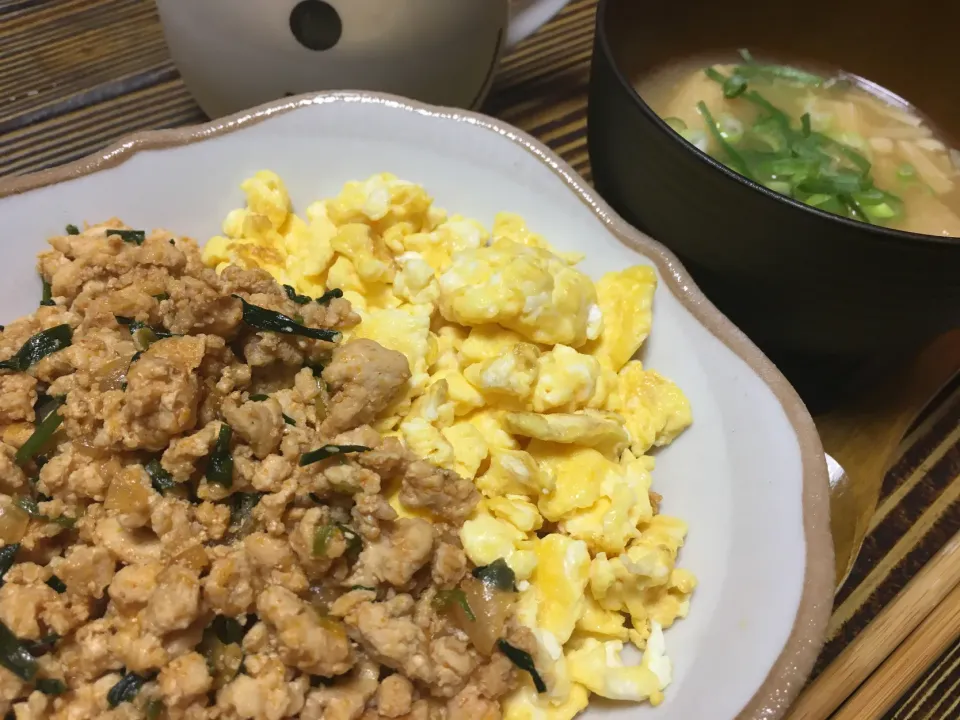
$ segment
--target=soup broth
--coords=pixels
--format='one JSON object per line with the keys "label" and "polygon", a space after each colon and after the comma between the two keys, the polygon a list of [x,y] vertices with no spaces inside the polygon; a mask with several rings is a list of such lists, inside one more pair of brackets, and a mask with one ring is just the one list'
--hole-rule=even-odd
{"label": "soup broth", "polygon": [[702,62],[668,68],[641,81],[636,87],[644,101],[682,137],[727,166],[770,189],[820,209],[857,220],[915,233],[960,237],[960,157],[919,113],[898,97],[862,79],[848,76],[825,77],[793,67],[759,63],[743,50],[741,62],[705,66]]}

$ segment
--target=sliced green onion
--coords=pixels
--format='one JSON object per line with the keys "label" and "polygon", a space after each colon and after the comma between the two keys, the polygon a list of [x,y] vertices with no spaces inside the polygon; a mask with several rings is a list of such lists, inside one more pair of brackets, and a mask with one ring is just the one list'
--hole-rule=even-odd
{"label": "sliced green onion", "polygon": [[529,653],[513,646],[503,639],[499,639],[496,644],[500,650],[516,667],[529,673],[536,689],[538,693],[546,693],[547,687],[537,670],[532,657]]}
{"label": "sliced green onion", "polygon": [[296,304],[303,305],[311,302],[311,297],[297,293],[295,289],[290,285],[284,284],[282,286],[288,298]]}
{"label": "sliced green onion", "polygon": [[337,526],[333,524],[325,524],[317,527],[314,534],[312,549],[312,555],[315,557],[325,557],[328,544],[338,530]]}
{"label": "sliced green onion", "polygon": [[35,681],[34,685],[37,690],[44,694],[54,696],[62,694],[67,691],[67,686],[62,680],[53,678],[40,678]]}
{"label": "sliced green onion", "polygon": [[687,124],[681,119],[676,117],[668,117],[664,118],[664,122],[673,130],[678,133],[682,133],[682,132],[687,130],[688,128]]}
{"label": "sliced green onion", "polygon": [[120,237],[124,242],[131,243],[138,245],[142,245],[145,240],[145,231],[139,230],[128,230],[108,229],[105,233],[106,236],[115,235]]}
{"label": "sliced green onion", "polygon": [[251,304],[238,295],[232,295],[242,302],[242,319],[245,324],[258,330],[275,332],[286,334],[296,335],[329,342],[338,342],[342,337],[342,333],[327,329],[306,327],[286,315]]}
{"label": "sliced green onion", "polygon": [[51,577],[44,583],[56,591],[57,593],[62,594],[66,592],[67,588],[66,584],[58,577],[55,575],[51,575]]}
{"label": "sliced green onion", "polygon": [[172,475],[163,468],[159,460],[155,458],[149,461],[144,467],[151,481],[151,484],[156,491],[162,495],[171,490],[177,487],[177,482],[173,479]]}
{"label": "sliced green onion", "polygon": [[343,291],[337,287],[324,292],[320,297],[316,298],[316,303],[323,305],[328,304],[333,299],[343,297]]}
{"label": "sliced green onion", "polygon": [[369,447],[358,445],[339,445],[329,444],[316,449],[302,454],[299,461],[301,467],[338,455],[370,451]]}
{"label": "sliced green onion", "polygon": [[125,702],[132,702],[141,689],[143,685],[151,679],[134,673],[126,673],[109,691],[107,695],[108,703],[112,709]]}
{"label": "sliced green onion", "polygon": [[235,493],[230,497],[231,505],[231,510],[229,532],[236,537],[242,537],[250,533],[253,523],[252,512],[263,496],[262,492],[250,492],[248,493]]}
{"label": "sliced green onion", "polygon": [[295,420],[284,413],[281,413],[282,417],[283,420],[285,424],[295,426],[296,424]]}
{"label": "sliced green onion", "polygon": [[80,230],[76,225],[72,224],[67,224],[65,230],[68,235],[80,235]]}
{"label": "sliced green onion", "polygon": [[225,423],[221,423],[216,443],[208,461],[205,472],[205,476],[208,481],[228,488],[232,486],[233,458],[230,449],[230,444],[232,437],[232,428]]}
{"label": "sliced green onion", "polygon": [[2,586],[6,574],[15,562],[15,557],[20,547],[20,543],[13,543],[0,548],[0,586]]}
{"label": "sliced green onion", "polygon": [[53,410],[41,421],[37,424],[33,433],[17,451],[15,457],[16,464],[22,467],[36,455],[42,451],[64,420],[57,411]]}
{"label": "sliced green onion", "polygon": [[40,302],[40,306],[54,306],[55,302],[52,298],[52,291],[51,284],[45,278],[41,278],[42,282],[42,298]]}
{"label": "sliced green onion", "polygon": [[258,402],[267,400],[269,396],[265,394],[255,394],[249,396],[248,400]]}
{"label": "sliced green onion", "polygon": [[170,299],[170,295],[166,292],[162,292],[162,293],[155,295],[152,296],[159,302],[161,302]]}
{"label": "sliced green onion", "polygon": [[724,81],[722,86],[724,97],[728,99],[736,98],[745,92],[747,88],[747,79],[739,73],[735,72]]}
{"label": "sliced green onion", "polygon": [[433,605],[436,610],[445,611],[454,603],[460,606],[468,620],[475,622],[477,618],[470,606],[463,590],[458,588],[450,590],[439,590],[433,600]]}
{"label": "sliced green onion", "polygon": [[486,566],[475,567],[472,571],[472,575],[486,584],[503,591],[516,591],[516,577],[514,572],[509,566],[503,558],[499,558]]}
{"label": "sliced green onion", "polygon": [[125,323],[118,318],[118,321],[122,324],[128,324],[134,344],[138,351],[143,352],[160,339],[170,338],[174,335],[168,331],[150,326],[145,323],[138,321],[132,321]]}
{"label": "sliced green onion", "polygon": [[916,178],[916,171],[913,165],[908,163],[903,163],[898,167],[897,176],[902,180],[910,180]]}
{"label": "sliced green onion", "polygon": [[700,101],[697,105],[698,112],[701,114],[706,122],[707,128],[710,133],[729,159],[730,164],[734,166],[734,170],[749,178],[751,177],[747,164],[737,151],[725,140],[712,115],[704,102]]}
{"label": "sliced green onion", "polygon": [[61,324],[42,331],[30,337],[13,357],[0,362],[0,369],[7,369],[23,372],[47,356],[69,346],[72,341],[72,328],[67,324]]}
{"label": "sliced green onion", "polygon": [[30,683],[34,678],[38,670],[38,665],[36,659],[24,646],[21,642],[9,629],[4,623],[0,621],[0,666],[2,666],[21,679]]}

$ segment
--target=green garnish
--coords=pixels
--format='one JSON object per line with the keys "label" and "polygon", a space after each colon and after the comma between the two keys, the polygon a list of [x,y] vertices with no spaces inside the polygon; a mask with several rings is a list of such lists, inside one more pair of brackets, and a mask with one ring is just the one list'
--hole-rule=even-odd
{"label": "green garnish", "polygon": [[160,302],[167,300],[171,297],[170,296],[167,292],[163,292],[156,295],[153,295],[154,298]]}
{"label": "green garnish", "polygon": [[433,600],[434,607],[439,611],[444,611],[449,608],[451,604],[455,603],[459,605],[468,619],[468,620],[476,622],[476,616],[470,607],[465,594],[463,590],[457,588],[450,590],[442,590],[437,593]]}
{"label": "green garnish", "polygon": [[908,163],[903,163],[898,167],[897,174],[898,178],[902,180],[910,180],[916,178],[916,171],[913,165]]}
{"label": "green garnish", "polygon": [[127,318],[122,319],[118,317],[117,320],[122,324],[128,324],[130,332],[137,350],[141,352],[145,351],[153,344],[159,340],[172,337],[173,333],[165,330],[156,328],[139,321],[134,321],[124,322]]}
{"label": "green garnish", "polygon": [[14,498],[14,504],[33,519],[54,523],[68,529],[74,527],[76,523],[76,518],[62,515],[58,517],[50,517],[40,512],[38,504],[34,499],[24,496],[18,496]]}
{"label": "green garnish", "polygon": [[741,51],[745,64],[736,66],[729,78],[713,67],[705,69],[705,75],[723,87],[725,97],[738,103],[748,103],[756,108],[757,116],[753,126],[745,128],[742,134],[725,133],[704,102],[697,103],[697,108],[713,141],[716,156],[731,168],[747,178],[771,190],[825,211],[876,224],[886,224],[902,215],[903,204],[900,198],[874,186],[870,161],[853,147],[814,130],[810,113],[801,114],[798,123],[757,91],[754,80],[771,81],[775,79],[819,87],[826,83],[822,77],[793,68],[757,63],[747,51]]}
{"label": "green garnish", "polygon": [[15,562],[15,557],[20,547],[20,543],[15,543],[7,545],[0,549],[0,586],[2,586],[6,574]]}
{"label": "green garnish", "polygon": [[66,584],[58,577],[55,575],[51,575],[51,577],[44,583],[56,591],[57,593],[62,594],[66,592],[67,588]]}
{"label": "green garnish", "polygon": [[317,527],[313,538],[312,553],[313,557],[325,557],[328,544],[338,529],[336,525],[332,524],[325,524]]}
{"label": "green garnish", "polygon": [[150,478],[152,487],[162,495],[168,491],[174,489],[179,484],[173,479],[172,475],[165,470],[158,459],[154,458],[147,463],[144,468]]}
{"label": "green garnish", "polygon": [[15,457],[16,464],[22,467],[36,455],[41,452],[52,437],[63,421],[63,419],[57,411],[58,408],[54,408],[37,424],[33,433],[17,451]]}
{"label": "green garnish", "polygon": [[529,673],[538,693],[544,693],[547,689],[546,685],[537,670],[532,657],[529,653],[513,646],[503,639],[499,639],[496,644],[500,650],[516,667]]}
{"label": "green garnish", "polygon": [[268,395],[264,394],[255,394],[249,396],[248,400],[257,402],[264,401],[268,399]]}
{"label": "green garnish", "polygon": [[217,615],[211,623],[211,627],[216,636],[223,644],[240,643],[243,639],[245,632],[243,627],[236,619],[222,615]]}
{"label": "green garnish", "polygon": [[105,236],[116,235],[120,237],[124,242],[133,243],[137,245],[142,245],[145,240],[145,231],[139,230],[129,230],[107,229],[105,235]]}
{"label": "green garnish", "polygon": [[69,346],[72,341],[72,328],[66,324],[61,324],[42,331],[30,337],[13,357],[0,362],[0,369],[6,369],[23,372],[47,356]]}
{"label": "green garnish", "polygon": [[346,553],[352,555],[358,553],[362,548],[362,540],[356,532],[347,526],[337,523],[327,523],[316,528],[313,541],[312,550],[313,557],[325,557],[329,543],[334,536],[338,531],[343,537],[347,545]]}
{"label": "green garnish", "polygon": [[146,720],[157,720],[165,707],[162,701],[155,699],[148,701],[148,702],[145,708],[145,714]]}
{"label": "green garnish", "polygon": [[125,702],[132,702],[144,684],[151,679],[134,673],[126,673],[109,691],[107,695],[108,704],[113,708]]}
{"label": "green garnish", "polygon": [[288,298],[293,302],[299,305],[303,305],[311,302],[311,298],[309,296],[298,294],[295,289],[291,285],[283,284],[283,288]]}
{"label": "green garnish", "polygon": [[228,488],[232,486],[233,459],[230,450],[230,444],[232,437],[232,428],[225,423],[221,423],[217,441],[208,461],[205,472],[205,476],[208,481]]}
{"label": "green garnish", "polygon": [[342,337],[342,333],[327,329],[306,327],[286,315],[251,304],[238,295],[232,295],[242,302],[242,319],[245,324],[259,330],[268,331],[301,336],[329,342],[338,342]]}
{"label": "green garnish", "polygon": [[302,467],[338,455],[349,453],[353,453],[369,451],[369,447],[358,445],[339,445],[329,444],[316,449],[302,454],[298,465]]}
{"label": "green garnish", "polygon": [[338,288],[334,288],[323,293],[320,297],[316,298],[316,302],[319,304],[324,305],[328,303],[333,299],[343,297],[343,291]]}
{"label": "green garnish", "polygon": [[72,224],[67,224],[65,230],[68,235],[80,235],[80,230],[76,225]]}
{"label": "green garnish", "polygon": [[48,695],[59,695],[65,692],[67,688],[66,684],[62,680],[47,678],[36,679],[34,684],[35,688],[42,693]]}
{"label": "green garnish", "polygon": [[38,671],[38,665],[36,659],[24,646],[21,642],[9,629],[4,623],[0,621],[0,664],[23,681],[31,682]]}
{"label": "green garnish", "polygon": [[229,529],[232,535],[237,536],[245,536],[250,531],[253,521],[251,517],[252,512],[264,494],[256,491],[248,493],[234,493],[230,498],[231,512]]}
{"label": "green garnish", "polygon": [[295,420],[283,413],[281,413],[283,419],[286,424],[291,425],[296,425]]}
{"label": "green garnish", "polygon": [[51,651],[55,645],[62,637],[56,633],[49,633],[34,641],[26,641],[23,643],[24,647],[29,653],[35,657],[41,656]]}
{"label": "green garnish", "polygon": [[40,302],[40,306],[54,306],[55,302],[52,298],[52,291],[51,284],[46,279],[42,278],[42,298]]}
{"label": "green garnish", "polygon": [[376,588],[367,586],[359,585],[354,585],[350,587],[351,591],[361,590],[365,591],[376,592]]}
{"label": "green garnish", "polygon": [[503,558],[499,558],[486,566],[475,567],[472,571],[472,575],[484,583],[504,591],[516,591],[516,577],[514,572],[509,566]]}

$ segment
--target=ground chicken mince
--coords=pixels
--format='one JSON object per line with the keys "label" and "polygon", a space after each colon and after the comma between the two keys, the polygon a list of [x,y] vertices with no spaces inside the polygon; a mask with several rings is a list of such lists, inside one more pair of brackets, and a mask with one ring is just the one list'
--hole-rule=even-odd
{"label": "ground chicken mince", "polygon": [[[0,650],[0,713],[21,720],[102,718],[372,720],[376,718],[497,720],[499,701],[528,672],[539,687],[537,643],[513,618],[514,578],[504,562],[472,568],[459,544],[458,530],[479,499],[473,483],[414,456],[396,438],[383,438],[366,424],[401,395],[411,375],[404,356],[367,339],[341,343],[340,333],[360,320],[336,291],[311,299],[275,283],[266,272],[228,267],[219,276],[203,265],[195,242],[160,231],[144,234],[115,221],[53,238],[39,260],[45,298],[36,312],[9,324],[0,334]],[[399,519],[385,499],[386,488],[399,486],[405,504],[424,516]]]}

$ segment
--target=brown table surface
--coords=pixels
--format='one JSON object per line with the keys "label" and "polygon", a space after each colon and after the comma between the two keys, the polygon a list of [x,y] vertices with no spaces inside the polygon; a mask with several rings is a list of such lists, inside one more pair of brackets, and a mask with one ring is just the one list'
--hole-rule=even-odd
{"label": "brown table surface", "polygon": [[[829,635],[812,682],[791,713],[790,718],[960,718],[960,380],[954,377],[897,447],[866,542],[849,579],[838,593]],[[153,3],[147,0],[0,0],[0,175],[26,173],[80,158],[134,131],[195,123],[205,119],[183,86],[167,54]],[[554,21],[516,49],[505,61],[484,111],[527,130],[561,154],[589,181],[590,171],[585,135],[587,91],[596,0],[575,0]]]}

